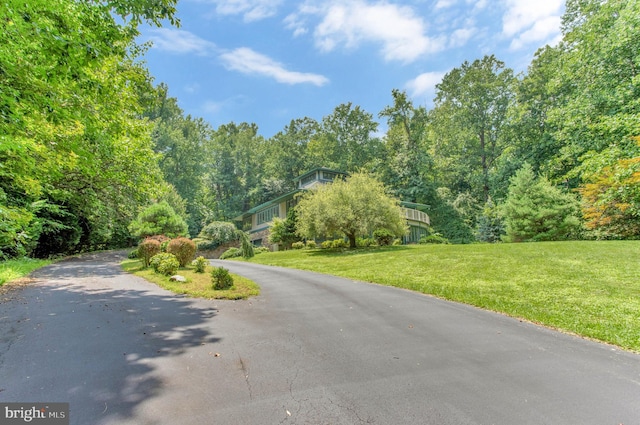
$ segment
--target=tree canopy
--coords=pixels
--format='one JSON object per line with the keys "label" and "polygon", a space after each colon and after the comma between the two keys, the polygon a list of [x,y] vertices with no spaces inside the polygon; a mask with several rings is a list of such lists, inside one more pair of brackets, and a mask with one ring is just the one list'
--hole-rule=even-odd
{"label": "tree canopy", "polygon": [[[185,115],[165,84],[155,85],[141,60],[145,47],[135,43],[140,24],[160,25],[161,21],[177,25],[176,0],[10,0],[0,3],[3,30],[0,34],[0,258],[28,255],[42,256],[127,245],[133,241],[129,225],[145,207],[165,202],[186,222],[192,236],[212,221],[229,221],[251,208],[293,190],[294,178],[316,167],[330,167],[359,177],[361,171],[374,172],[387,191],[397,199],[428,204],[433,230],[456,242],[471,242],[476,234],[493,241],[502,231],[499,214],[514,202],[511,180],[526,162],[534,185],[556,209],[564,205],[567,195],[580,197],[578,216],[585,231],[570,234],[591,238],[640,238],[639,160],[640,112],[640,4],[636,1],[568,0],[562,22],[562,42],[539,49],[525,73],[518,75],[492,54],[468,60],[448,72],[437,86],[432,109],[414,105],[406,91],[392,90],[388,105],[376,115],[387,123],[382,132],[372,113],[351,102],[342,103],[323,118],[294,117],[280,133],[265,139],[253,122],[227,123],[215,128],[200,118]],[[369,233],[376,226],[366,219],[360,226],[308,224],[305,234],[333,231],[349,235]]]}
{"label": "tree canopy", "polygon": [[407,231],[406,221],[398,200],[388,195],[384,185],[378,180],[365,173],[356,173],[344,180],[336,180],[330,184],[318,186],[306,193],[298,203],[296,207],[298,218],[296,227],[299,234],[307,238],[326,237],[341,235],[348,239],[351,247],[356,247],[356,237],[368,236],[378,229],[385,229],[398,237],[405,235]]}

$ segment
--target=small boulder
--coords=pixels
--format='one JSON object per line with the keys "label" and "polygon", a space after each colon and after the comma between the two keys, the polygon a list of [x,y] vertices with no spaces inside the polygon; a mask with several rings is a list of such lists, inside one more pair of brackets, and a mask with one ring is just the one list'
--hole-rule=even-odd
{"label": "small boulder", "polygon": [[178,275],[174,275],[170,277],[170,281],[185,282],[186,282],[186,278],[184,276]]}

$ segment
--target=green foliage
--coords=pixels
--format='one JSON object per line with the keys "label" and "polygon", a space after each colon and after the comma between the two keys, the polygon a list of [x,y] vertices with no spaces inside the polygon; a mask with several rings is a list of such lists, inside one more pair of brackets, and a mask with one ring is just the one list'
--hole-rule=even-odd
{"label": "green foliage", "polygon": [[252,257],[255,255],[254,251],[254,247],[249,237],[248,233],[242,231],[238,231],[238,234],[241,241],[241,254],[243,258],[247,259]]}
{"label": "green foliage", "polygon": [[478,220],[476,231],[476,238],[478,241],[492,243],[500,241],[505,232],[505,226],[498,207],[494,204],[492,199],[490,197],[485,205],[481,215]]}
{"label": "green foliage", "polygon": [[261,254],[263,253],[270,252],[269,248],[262,246],[255,248],[254,251],[255,255]]}
{"label": "green foliage", "polygon": [[242,252],[241,248],[231,247],[221,254],[219,258],[223,260],[226,259],[230,258],[234,258],[242,256]]}
{"label": "green foliage", "polygon": [[156,239],[150,238],[145,238],[139,245],[137,250],[139,258],[143,259],[143,264],[145,268],[149,267],[151,258],[157,254],[161,252],[161,246],[160,242]]}
{"label": "green foliage", "polygon": [[506,226],[506,235],[503,240],[511,242],[564,240],[574,238],[579,234],[581,223],[578,218],[579,204],[575,197],[551,185],[549,181],[543,178],[536,178],[530,165],[525,164],[511,180],[508,197],[502,207],[502,211]]}
{"label": "green foliage", "polygon": [[187,235],[187,225],[184,220],[180,217],[166,201],[164,201],[149,206],[140,212],[135,220],[130,224],[129,228],[132,234],[139,238],[155,235],[165,235],[171,238]]}
{"label": "green foliage", "polygon": [[436,204],[431,207],[430,214],[431,223],[434,232],[441,234],[452,243],[457,244],[464,244],[473,242],[475,239],[472,230],[461,215],[459,211],[451,204],[439,198]]}
{"label": "green foliage", "polygon": [[195,269],[196,273],[204,273],[208,264],[208,260],[207,260],[202,256],[198,256],[193,262]]}
{"label": "green foliage", "polygon": [[210,242],[207,246],[211,249],[223,244],[234,241],[238,241],[240,236],[236,227],[233,223],[227,222],[214,221],[206,225],[200,233],[198,237]]}
{"label": "green foliage", "polygon": [[128,253],[127,258],[130,259],[136,259],[141,258],[139,253],[139,249],[137,248]]}
{"label": "green foliage", "polygon": [[186,267],[193,259],[195,255],[197,249],[195,244],[192,240],[183,237],[179,237],[170,241],[165,251],[175,255],[178,260],[181,267]]}
{"label": "green foliage", "polygon": [[403,236],[407,231],[406,220],[397,200],[387,195],[385,188],[380,181],[364,173],[357,173],[352,175],[344,181],[338,180],[330,184],[321,185],[306,193],[300,200],[296,207],[298,214],[297,233],[308,238],[312,238],[337,234],[343,234],[348,238],[350,247],[356,248],[356,237],[367,235],[377,229],[384,228],[397,236]]}
{"label": "green foliage", "polygon": [[369,238],[357,238],[357,239],[356,243],[357,247],[369,247],[377,245],[375,239]]}
{"label": "green foliage", "polygon": [[315,249],[317,246],[316,241],[312,239],[306,241],[306,247],[309,249]]}
{"label": "green foliage", "polygon": [[387,229],[376,229],[373,233],[373,237],[379,246],[385,246],[392,245],[395,238],[395,235]]}
{"label": "green foliage", "polygon": [[293,243],[300,241],[300,237],[296,232],[297,214],[295,208],[291,208],[288,212],[285,220],[275,217],[272,222],[269,232],[269,242],[272,244],[283,244],[285,248],[289,247]]}
{"label": "green foliage", "polygon": [[305,248],[305,243],[300,241],[301,242],[295,242],[291,245],[292,249],[301,249]]}
{"label": "green foliage", "polygon": [[234,282],[233,277],[230,275],[228,270],[222,267],[214,267],[211,272],[211,277],[213,288],[216,290],[225,290],[229,289],[233,286]]}
{"label": "green foliage", "polygon": [[437,233],[430,235],[421,237],[419,241],[419,244],[449,244],[450,242],[445,238],[441,235]]}
{"label": "green foliage", "polygon": [[349,246],[348,242],[344,239],[336,239],[332,241],[331,242],[331,248],[339,249],[342,248],[348,248]]}
{"label": "green foliage", "polygon": [[332,245],[333,241],[331,240],[326,240],[322,242],[321,241],[320,247],[323,249],[328,249],[332,248]]}
{"label": "green foliage", "polygon": [[175,255],[168,253],[160,253],[153,256],[150,261],[150,264],[154,271],[157,273],[168,276],[175,274],[180,266],[179,262]]}

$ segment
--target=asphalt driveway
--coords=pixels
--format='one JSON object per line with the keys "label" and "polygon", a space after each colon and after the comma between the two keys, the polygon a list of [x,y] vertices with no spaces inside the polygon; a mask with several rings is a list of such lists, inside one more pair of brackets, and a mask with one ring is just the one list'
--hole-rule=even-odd
{"label": "asphalt driveway", "polygon": [[100,253],[56,263],[37,272],[29,285],[0,293],[0,401],[70,402],[71,424],[509,424],[549,424],[640,425],[640,356],[496,314],[406,291],[318,274],[228,261],[216,262],[261,284],[262,295],[247,301],[207,301],[177,296],[139,278],[123,273],[117,265],[124,253]]}

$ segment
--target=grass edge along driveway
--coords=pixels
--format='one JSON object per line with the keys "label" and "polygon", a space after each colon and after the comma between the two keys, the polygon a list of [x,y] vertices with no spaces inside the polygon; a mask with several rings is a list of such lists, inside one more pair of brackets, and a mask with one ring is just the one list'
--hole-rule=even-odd
{"label": "grass edge along driveway", "polygon": [[347,250],[295,250],[260,254],[249,260],[256,263],[308,270],[412,290],[502,313],[589,338],[616,345],[640,353],[640,241],[570,241],[510,244],[434,245],[416,245],[371,249]]}

